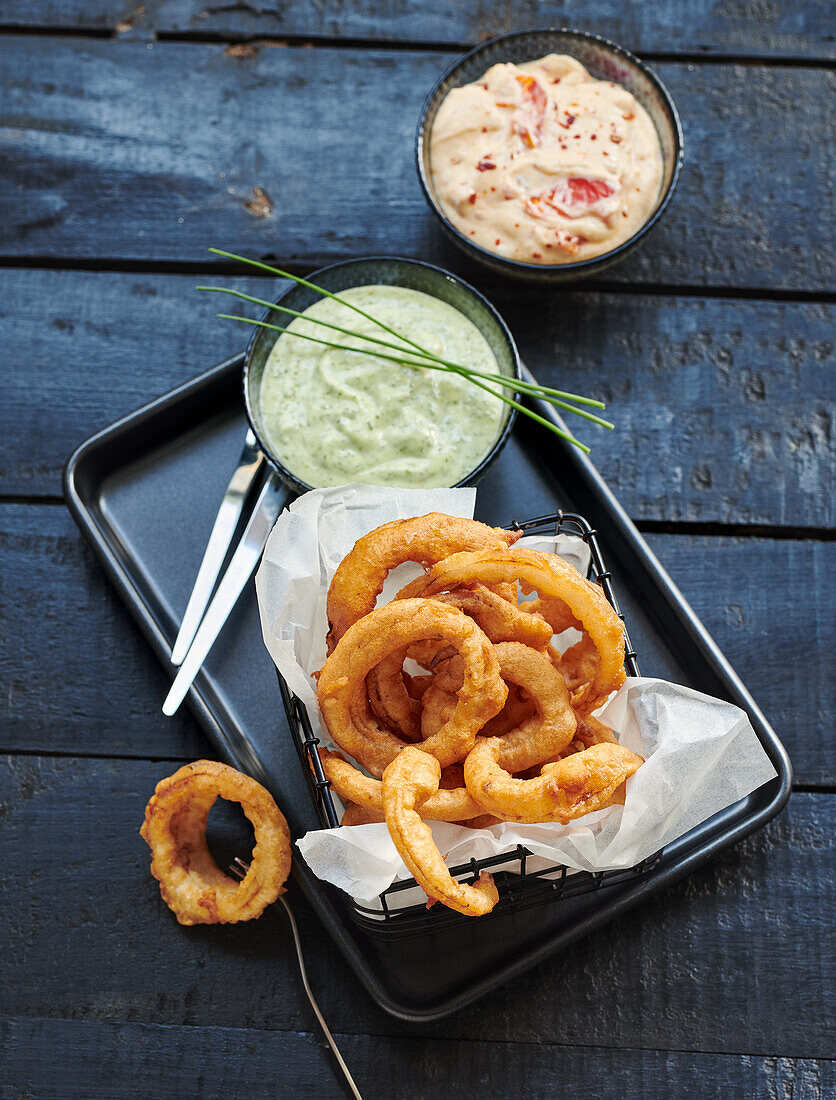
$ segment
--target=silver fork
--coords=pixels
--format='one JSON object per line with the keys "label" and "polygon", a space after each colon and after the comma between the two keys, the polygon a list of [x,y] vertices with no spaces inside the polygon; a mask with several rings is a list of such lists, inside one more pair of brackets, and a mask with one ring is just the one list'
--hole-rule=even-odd
{"label": "silver fork", "polygon": [[[309,984],[298,927],[291,909],[284,895],[280,895],[278,899],[284,909],[290,925],[295,947],[301,979],[307,997],[322,1030],[355,1100],[363,1100],[350,1072],[321,1012]],[[230,873],[240,880],[244,878],[250,866],[246,861],[236,857],[230,865]]]}

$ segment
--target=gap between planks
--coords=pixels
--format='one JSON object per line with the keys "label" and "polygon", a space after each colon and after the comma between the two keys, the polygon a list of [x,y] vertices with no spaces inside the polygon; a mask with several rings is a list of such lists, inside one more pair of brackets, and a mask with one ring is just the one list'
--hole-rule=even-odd
{"label": "gap between planks", "polygon": [[[836,528],[826,527],[756,524],[739,524],[705,521],[633,520],[637,529],[643,533],[706,537],[758,538],[782,540],[830,542],[836,540]],[[31,506],[63,506],[67,503],[61,495],[0,494],[0,505]]]}
{"label": "gap between planks", "polygon": [[[381,1031],[348,1032],[331,1031],[339,1046],[369,1039],[378,1039],[394,1043],[423,1041],[451,1043],[457,1046],[489,1044],[503,1046],[529,1047],[558,1051],[588,1051],[593,1058],[608,1050],[620,1053],[677,1054],[699,1057],[785,1059],[793,1061],[810,1061],[825,1065],[836,1062],[836,1058],[812,1057],[772,1051],[746,1050],[732,1051],[685,1047],[658,1047],[637,1045],[605,1047],[588,1044],[543,1042],[523,1039],[503,1039],[486,1036],[475,1038],[427,1036],[417,1028],[413,1034]],[[158,1024],[150,1020],[129,1019],[121,1020],[51,1016],[22,1015],[4,1017],[3,1022],[13,1025],[30,1023],[109,1028],[132,1027],[173,1031],[185,1030],[197,1032],[204,1031],[259,1035],[274,1033],[311,1040],[321,1045],[324,1052],[328,1050],[321,1032],[277,1026],[260,1028],[205,1024]]]}
{"label": "gap between planks", "polygon": [[[469,51],[480,43],[425,40],[394,40],[356,36],[273,34],[238,35],[207,31],[151,31],[143,32],[142,28],[123,36],[114,25],[109,27],[84,27],[6,24],[0,22],[0,35],[113,40],[166,42],[201,45],[280,45],[291,47],[397,52],[429,52],[461,54]],[[713,47],[702,50],[682,51],[641,51],[641,59],[654,63],[674,62],[696,64],[705,63],[818,69],[836,68],[836,61],[826,56],[798,57],[783,54],[726,52]]]}
{"label": "gap between planks", "polygon": [[[111,753],[23,748],[4,748],[0,744],[0,757],[36,759],[61,759],[83,761],[130,761],[142,763],[164,764],[179,767],[194,760],[194,755],[185,755],[169,754],[163,755],[120,753]],[[836,784],[824,782],[820,783],[797,783],[793,782],[791,788],[793,794],[827,795],[836,793]],[[211,747],[212,754],[216,754],[215,746]]]}
{"label": "gap between planks", "polygon": [[[245,276],[267,281],[275,280],[276,276],[231,261],[202,262],[159,259],[149,260],[123,259],[114,257],[10,256],[0,254],[0,269],[19,270],[79,271],[83,272],[236,277]],[[836,304],[836,292],[822,291],[809,291],[787,288],[702,286],[686,284],[641,282],[637,281],[625,282],[587,279],[579,281],[571,286],[572,291],[683,298],[766,301],[818,304]],[[274,253],[260,253],[250,258],[282,268],[293,274],[305,276],[320,267],[345,258],[323,255],[315,262],[301,262],[297,260],[283,260]],[[488,291],[499,285],[492,282],[490,273],[479,268],[479,273],[485,277]]]}

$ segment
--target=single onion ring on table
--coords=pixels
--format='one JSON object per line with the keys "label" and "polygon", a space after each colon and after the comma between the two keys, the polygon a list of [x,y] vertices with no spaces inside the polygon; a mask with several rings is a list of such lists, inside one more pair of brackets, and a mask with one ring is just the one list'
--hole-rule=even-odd
{"label": "single onion ring on table", "polygon": [[[520,608],[483,586],[479,585],[472,589],[457,589],[437,594],[433,598],[456,607],[474,620],[493,643],[514,641],[520,642],[535,649],[545,649],[552,639],[552,627],[539,615],[523,612]],[[421,706],[410,696],[403,668],[403,659],[408,653],[403,650],[394,652],[369,673],[367,680],[371,710],[394,731],[400,731],[405,738],[413,742],[420,740],[424,730]],[[395,599],[409,598],[415,581],[402,588]]]}
{"label": "single onion ring on table", "polygon": [[[257,917],[281,894],[291,866],[291,839],[286,820],[268,791],[253,779],[222,763],[199,759],[159,782],[147,806],[140,834],[152,850],[151,874],[159,881],[162,898],[183,925],[239,922]],[[218,797],[239,803],[253,827],[255,839],[250,868],[241,882],[222,873],[209,852],[205,833],[209,812]]]}
{"label": "single onion ring on table", "polygon": [[572,701],[574,706],[582,706],[586,713],[593,710],[624,683],[624,628],[600,587],[587,580],[572,566],[559,556],[525,548],[512,551],[489,550],[454,554],[435,565],[420,582],[420,595],[431,596],[458,586],[473,586],[478,583],[493,587],[503,582],[519,580],[524,592],[537,591],[541,599],[556,599],[562,601],[587,634],[597,653],[598,663],[594,677],[584,687],[581,698]]}
{"label": "single onion ring on table", "polygon": [[480,740],[465,761],[464,769],[467,788],[476,801],[493,815],[521,823],[565,823],[611,804],[619,788],[643,763],[643,759],[617,743],[600,743],[543,767],[540,776],[532,779],[516,779],[499,766],[498,761],[502,746],[499,738]]}
{"label": "single onion ring on table", "polygon": [[455,710],[447,723],[422,745],[423,751],[437,757],[442,767],[461,760],[474,745],[477,731],[503,707],[508,691],[499,674],[499,664],[491,643],[474,621],[455,608],[431,599],[412,599],[392,602],[374,610],[351,626],[326,660],[318,678],[317,694],[323,719],[333,740],[373,775],[380,778],[385,768],[408,743],[384,726],[371,711],[366,690],[366,676],[391,651],[431,637],[453,646],[463,660],[464,679]]}
{"label": "single onion ring on table", "polygon": [[[504,770],[513,773],[553,759],[569,745],[575,733],[577,720],[570,703],[569,692],[563,679],[546,654],[517,642],[502,642],[494,646],[500,665],[500,672],[504,681],[523,689],[535,708],[535,713],[502,736],[499,763]],[[431,720],[435,717],[434,708],[444,707],[461,680],[461,661],[455,654],[442,663],[436,675],[440,686],[429,688],[425,696],[425,713]]]}
{"label": "single onion ring on table", "polygon": [[[326,651],[330,654],[349,627],[373,610],[389,572],[402,563],[414,561],[427,568],[455,552],[493,548],[507,548],[520,537],[519,533],[492,528],[477,521],[449,516],[439,513],[431,513],[425,516],[391,522],[375,529],[359,539],[337,568],[329,587],[326,606],[329,628]],[[516,601],[516,591],[504,585],[508,598]]]}
{"label": "single onion ring on table", "polygon": [[[353,803],[371,812],[383,814],[382,787],[380,780],[367,776],[338,754],[320,747],[318,751],[326,778],[343,801]],[[421,817],[441,821],[458,822],[483,816],[484,810],[469,794],[464,784],[463,771],[459,765],[454,765],[441,771],[439,788],[417,807]],[[451,782],[455,786],[445,786]]]}
{"label": "single onion ring on table", "polygon": [[431,829],[421,818],[415,808],[438,791],[441,769],[437,760],[416,747],[408,747],[386,767],[382,780],[382,796],[387,827],[398,852],[417,882],[430,897],[465,915],[478,916],[490,912],[498,901],[498,892],[491,876],[484,871],[475,885],[462,884],[453,879],[433,839]]}

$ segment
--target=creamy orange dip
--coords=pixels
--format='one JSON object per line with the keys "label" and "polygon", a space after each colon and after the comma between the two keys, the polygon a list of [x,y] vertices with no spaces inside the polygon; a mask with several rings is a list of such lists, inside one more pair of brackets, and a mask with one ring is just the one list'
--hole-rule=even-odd
{"label": "creamy orange dip", "polygon": [[580,63],[569,56],[553,54],[521,65],[496,64],[477,82],[452,90],[439,107],[430,135],[430,171],[435,194],[448,220],[475,244],[501,256],[526,262],[549,264],[576,262],[606,253],[632,237],[653,212],[662,182],[663,161],[659,138],[650,117],[629,91],[617,84],[594,79]]}

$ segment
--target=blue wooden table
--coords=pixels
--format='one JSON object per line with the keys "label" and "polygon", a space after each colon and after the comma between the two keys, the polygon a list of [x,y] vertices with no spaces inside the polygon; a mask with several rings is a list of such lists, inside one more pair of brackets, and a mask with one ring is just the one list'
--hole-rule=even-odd
{"label": "blue wooden table", "polygon": [[[381,251],[429,259],[469,277],[496,301],[538,378],[606,399],[619,430],[593,437],[596,463],[748,685],[792,755],[796,784],[789,806],[768,828],[561,957],[444,1023],[408,1027],[380,1012],[356,985],[326,933],[298,902],[312,984],[367,1098],[793,1097],[802,1100],[835,1096],[834,967],[836,740],[833,736],[834,568],[832,11],[810,0],[729,4],[660,0],[655,4],[421,0],[212,5],[196,0],[114,4],[99,0],[4,0],[0,5],[0,273],[3,350],[0,456],[0,574],[2,581],[0,843],[3,853],[0,1097],[341,1097],[345,1093],[297,980],[289,935],[278,912],[242,929],[181,929],[162,907],[136,829],[156,780],[211,749],[188,714],[166,722],[158,711],[167,681],[83,543],[61,499],[60,470],[70,450],[89,433],[237,350],[241,334],[213,320],[215,305],[194,293],[196,277],[221,272],[244,289],[266,285],[210,258],[206,246],[230,247],[305,272],[326,261]],[[427,87],[465,46],[512,28],[575,24],[631,47],[659,70],[682,111],[688,157],[673,210],[645,248],[598,281],[561,294],[491,281],[443,242],[421,197],[411,158],[412,130]]]}

